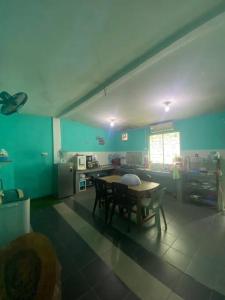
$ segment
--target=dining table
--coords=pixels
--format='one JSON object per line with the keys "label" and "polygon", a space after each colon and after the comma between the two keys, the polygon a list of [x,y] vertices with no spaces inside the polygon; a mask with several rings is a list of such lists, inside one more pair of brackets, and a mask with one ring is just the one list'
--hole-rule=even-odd
{"label": "dining table", "polygon": [[[136,215],[137,219],[137,224],[139,228],[143,225],[142,208],[142,199],[146,197],[150,198],[152,192],[159,188],[160,184],[155,182],[145,181],[141,180],[141,183],[138,185],[128,185],[128,190],[131,195],[135,197],[132,198],[135,198],[137,207],[137,211]],[[118,175],[112,175],[108,176],[101,177],[102,181],[103,180],[109,185],[110,185],[114,182],[119,183],[121,183],[122,176]]]}

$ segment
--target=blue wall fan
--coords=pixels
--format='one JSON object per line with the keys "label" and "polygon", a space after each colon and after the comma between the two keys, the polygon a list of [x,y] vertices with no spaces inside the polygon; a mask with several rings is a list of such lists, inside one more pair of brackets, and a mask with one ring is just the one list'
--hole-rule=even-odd
{"label": "blue wall fan", "polygon": [[22,92],[17,93],[13,95],[11,95],[8,93],[4,91],[0,93],[0,105],[2,105],[1,108],[0,112],[5,115],[10,115],[18,111],[26,102],[28,97],[26,93]]}

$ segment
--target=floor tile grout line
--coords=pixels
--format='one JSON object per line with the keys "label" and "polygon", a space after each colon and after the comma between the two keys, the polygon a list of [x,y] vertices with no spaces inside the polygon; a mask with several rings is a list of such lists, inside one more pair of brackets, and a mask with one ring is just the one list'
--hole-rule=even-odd
{"label": "floor tile grout line", "polygon": [[[55,208],[58,212],[72,227],[79,235],[80,233],[80,229],[74,227],[71,223],[71,213],[74,219],[75,216],[78,219],[82,219],[79,215],[70,208],[64,204],[58,204],[54,206]],[[136,268],[140,268],[141,271],[145,273],[145,277],[146,276],[157,285],[157,284],[166,291],[171,292],[172,290],[166,286],[161,282],[150,274],[148,273],[138,265],[129,257],[118,248],[109,240],[107,241],[112,244],[112,248],[117,248],[117,249],[124,258],[124,259],[128,261],[128,265],[129,263],[134,264]],[[105,261],[118,276],[126,285],[129,284],[126,279],[122,276],[124,278],[121,278],[121,274],[118,274],[114,271],[116,271],[113,267],[109,262]],[[108,239],[105,237],[94,228],[88,223],[86,221],[82,221],[85,222],[87,227],[90,227],[92,231],[95,231],[97,235],[101,236],[104,239]],[[81,236],[89,245],[94,251],[96,251],[90,243],[90,240],[89,242],[84,238],[86,237]],[[132,286],[128,286],[135,294],[140,293],[138,290],[134,291]],[[100,258],[102,258],[101,253],[97,253],[95,254],[99,254]],[[67,217],[69,213],[70,217]],[[64,213],[63,211],[64,208]]]}
{"label": "floor tile grout line", "polygon": [[86,294],[87,296],[90,291],[95,295],[95,297],[99,300],[101,300],[95,291],[91,286],[89,289],[89,290],[82,294],[77,300],[81,300]]}
{"label": "floor tile grout line", "polygon": [[[161,257],[160,257],[156,255],[157,257],[178,270],[187,276],[192,280],[206,288],[211,292],[213,292],[220,293],[220,292],[211,287],[195,278],[188,273],[178,268],[177,267]],[[127,233],[121,232],[115,227],[112,228],[117,231],[118,231],[123,235],[129,239],[130,239],[135,242],[133,243],[138,243],[140,247],[143,247],[147,250],[145,251],[149,251],[149,249],[147,249],[142,245],[137,242],[139,241],[136,241],[131,237],[126,234]],[[86,207],[81,205],[81,204],[76,202],[76,206],[80,207],[81,208],[90,214],[90,212]],[[183,253],[176,249],[175,250],[177,251],[182,254],[184,254]],[[99,216],[95,216],[99,219],[102,220]],[[70,206],[67,202],[66,205]],[[167,251],[172,247],[170,246]],[[71,209],[74,210],[74,208]],[[93,224],[90,225],[93,226]],[[80,213],[79,211],[78,213]],[[86,217],[85,218],[86,220]],[[103,234],[104,236],[104,233]]]}
{"label": "floor tile grout line", "polygon": [[[86,280],[86,276],[85,275],[82,271],[84,269],[90,264],[94,262],[97,259],[99,259],[99,257],[95,252],[95,258],[94,258],[88,262],[88,263],[83,266],[76,269],[76,271],[79,275],[79,277],[81,277],[85,280],[88,287],[88,291],[86,291],[80,295],[78,299],[82,298],[86,293],[87,295],[89,290],[90,292],[90,290],[94,293],[95,293],[96,298],[100,300],[100,299],[93,288],[97,286],[99,283],[98,281],[96,284],[92,285]],[[57,217],[62,219],[64,223],[71,227],[59,214],[55,211],[55,213],[57,216]],[[73,233],[80,237],[78,238],[83,241],[83,240],[72,228]],[[71,273],[67,278],[68,279],[64,279],[65,281],[68,280],[69,277],[71,277]],[[86,242],[86,247],[90,248]],[[110,274],[111,270],[109,267],[109,272]],[[128,292],[131,290],[127,289]],[[65,250],[64,246],[63,244],[63,247]],[[108,277],[108,274],[107,275]]]}
{"label": "floor tile grout line", "polygon": [[[172,246],[170,246],[167,244],[165,244],[169,246],[168,248],[162,256],[158,256],[157,254],[151,252],[151,248],[150,250],[146,248],[145,245],[141,244],[140,241],[137,241],[130,236],[125,233],[126,232],[121,232],[115,227],[113,225],[113,229],[117,231],[118,231],[127,238],[131,240],[140,247],[144,248],[145,250],[149,252],[150,251],[151,253],[152,254],[159,258],[159,259],[163,261],[169,265],[173,267],[179,271],[191,277],[190,274],[186,273],[175,265],[170,262],[164,258],[164,256]],[[174,249],[177,251],[182,254],[184,254],[178,250]],[[95,216],[96,219],[96,217],[99,218],[101,220],[102,220],[99,216]],[[85,209],[87,208],[83,207],[81,208],[87,210]],[[192,278],[193,280],[197,281],[196,279]],[[75,204],[80,206],[80,204],[76,204],[78,203]],[[163,241],[162,243],[164,243]],[[104,233],[103,234],[104,236]]]}

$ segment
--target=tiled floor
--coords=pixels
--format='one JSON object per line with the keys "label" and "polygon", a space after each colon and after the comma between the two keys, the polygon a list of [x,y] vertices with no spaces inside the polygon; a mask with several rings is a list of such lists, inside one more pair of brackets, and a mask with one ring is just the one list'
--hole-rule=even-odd
{"label": "tiled floor", "polygon": [[[88,245],[63,219],[53,208],[44,208],[46,209],[36,211],[32,215],[32,226],[34,231],[38,231],[48,236],[54,245],[62,267],[62,299],[66,300],[83,299],[138,299],[121,281],[112,271],[98,256]],[[105,294],[110,290],[109,296]]]}
{"label": "tiled floor", "polygon": [[112,227],[106,226],[102,220],[103,216],[100,209],[93,220],[91,212],[93,206],[94,192],[90,190],[79,194],[73,199],[67,199],[64,204],[58,204],[51,208],[40,209],[32,213],[32,224],[33,230],[43,232],[51,239],[55,247],[63,268],[62,275],[63,299],[150,299],[163,300],[174,299],[208,300],[225,299],[225,270],[225,255],[223,251],[225,244],[225,216],[218,214],[213,210],[207,208],[184,204],[179,204],[174,200],[167,197],[164,204],[168,221],[168,232],[163,231],[160,239],[156,229],[146,227],[140,233],[133,224],[130,235],[126,231],[126,226],[121,218],[115,216]]}
{"label": "tiled floor", "polygon": [[[164,201],[164,207],[166,214],[168,225],[168,229],[166,233],[163,229],[161,237],[159,237],[156,229],[146,227],[142,232],[137,231],[136,225],[134,225],[130,234],[127,234],[126,227],[123,220],[114,218],[113,226],[117,229],[127,235],[137,243],[152,253],[160,257],[181,271],[189,275],[201,283],[225,295],[225,219],[225,215],[218,213],[212,208],[184,203],[179,203],[168,195]],[[75,201],[90,211],[93,205],[93,191],[85,192],[76,196]],[[99,209],[98,216],[102,217],[102,211]]]}

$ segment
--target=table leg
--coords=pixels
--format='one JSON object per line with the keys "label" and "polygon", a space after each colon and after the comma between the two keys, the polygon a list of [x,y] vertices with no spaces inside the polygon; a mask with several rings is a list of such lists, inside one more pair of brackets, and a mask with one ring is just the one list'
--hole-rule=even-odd
{"label": "table leg", "polygon": [[139,228],[139,230],[142,226],[143,221],[142,218],[142,213],[141,198],[139,197],[137,197],[137,216],[136,214],[137,220],[137,224]]}

